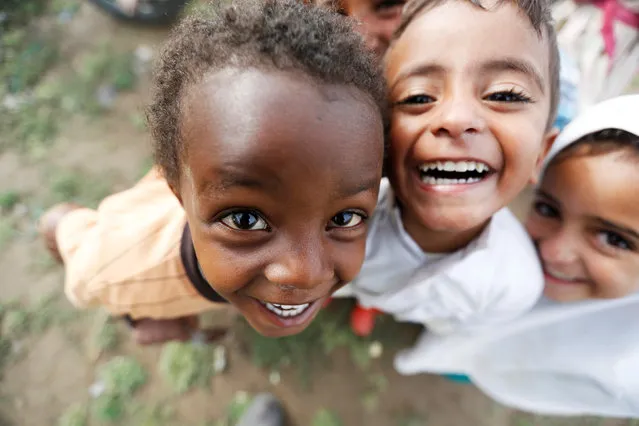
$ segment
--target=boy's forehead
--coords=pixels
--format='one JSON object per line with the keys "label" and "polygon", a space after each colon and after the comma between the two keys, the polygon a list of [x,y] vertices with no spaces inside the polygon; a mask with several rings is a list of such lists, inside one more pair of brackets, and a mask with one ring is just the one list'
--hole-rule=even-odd
{"label": "boy's forehead", "polygon": [[[545,86],[549,85],[550,55],[547,35],[538,33],[533,27],[529,19],[516,3],[493,0],[482,2],[483,8],[467,0],[446,0],[441,2],[434,2],[432,7],[427,6],[412,19],[392,45],[386,58],[387,76],[389,69],[396,69],[400,66],[407,66],[412,62],[419,62],[424,58],[451,59],[451,55],[464,56],[467,63],[483,61],[506,56],[526,57],[529,63],[534,64],[535,70]],[[449,48],[462,46],[453,50]]]}

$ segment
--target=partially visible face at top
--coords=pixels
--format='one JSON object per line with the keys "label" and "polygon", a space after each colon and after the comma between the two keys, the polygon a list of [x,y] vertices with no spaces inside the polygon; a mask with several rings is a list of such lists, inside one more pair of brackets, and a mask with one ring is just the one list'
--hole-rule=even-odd
{"label": "partially visible face at top", "polygon": [[639,171],[636,158],[625,150],[596,155],[573,155],[550,165],[543,178],[525,226],[536,244],[544,270],[546,296],[557,301],[568,302],[592,298],[619,298],[639,290],[639,185]]}
{"label": "partially visible face at top", "polygon": [[550,112],[550,87],[549,46],[545,36],[539,35],[514,3],[485,4],[486,11],[466,1],[451,0],[424,12],[415,18],[391,47],[385,59],[392,113],[390,144],[389,176],[403,209],[404,226],[425,251],[453,251],[460,247],[430,244],[433,232],[448,236],[468,232],[470,240],[484,227],[491,216],[511,201],[532,178],[553,136],[546,130]]}
{"label": "partially visible face at top", "polygon": [[347,15],[359,22],[358,28],[364,37],[368,46],[380,57],[386,52],[395,31],[401,21],[402,9],[407,0],[340,0],[341,10]]}
{"label": "partially visible face at top", "polygon": [[356,88],[318,83],[306,77],[291,73],[228,69],[213,74],[191,89],[184,100],[182,132],[186,149],[182,162],[180,185],[175,190],[185,209],[196,253],[204,276],[214,289],[237,308],[254,328],[262,334],[275,337],[299,333],[310,323],[330,294],[357,276],[364,258],[367,222],[375,207],[381,174],[383,151],[383,128],[381,116],[371,100]]}

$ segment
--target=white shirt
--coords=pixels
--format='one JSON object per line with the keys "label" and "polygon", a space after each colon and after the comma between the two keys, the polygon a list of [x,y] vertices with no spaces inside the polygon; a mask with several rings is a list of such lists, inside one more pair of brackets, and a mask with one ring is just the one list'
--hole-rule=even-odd
{"label": "white shirt", "polygon": [[[453,253],[441,254],[424,253],[414,240],[405,231],[393,192],[388,181],[383,179],[377,208],[371,220],[367,241],[366,258],[361,271],[355,281],[337,295],[354,295],[362,306],[377,309],[393,315],[397,320],[423,324],[428,328],[427,334],[446,335],[466,332],[509,321],[527,311],[536,303],[543,289],[543,274],[533,244],[520,223],[507,208],[498,211],[481,234],[467,246]],[[396,369],[405,374],[432,371],[428,362],[422,362],[422,351],[431,350],[420,345],[421,339],[414,348],[401,354],[396,361]]]}
{"label": "white shirt", "polygon": [[636,321],[639,310],[639,293],[622,299],[565,304],[543,300],[530,312],[506,325],[488,330],[483,333],[446,339],[430,336],[429,351],[422,351],[423,360],[440,372],[454,371],[468,374],[475,385],[500,403],[516,408],[546,415],[593,415],[626,418],[639,418],[639,326]]}
{"label": "white shirt", "polygon": [[424,324],[432,331],[439,334],[448,334],[461,329],[470,328],[507,321],[530,309],[537,301],[543,288],[543,274],[533,245],[523,227],[510,211],[505,208],[496,213],[483,232],[467,246],[451,254],[434,254],[424,253],[417,244],[405,231],[393,192],[388,182],[385,178],[382,183],[378,205],[370,224],[365,261],[360,273],[351,286],[351,290],[363,307],[373,307],[394,315],[397,320]]}

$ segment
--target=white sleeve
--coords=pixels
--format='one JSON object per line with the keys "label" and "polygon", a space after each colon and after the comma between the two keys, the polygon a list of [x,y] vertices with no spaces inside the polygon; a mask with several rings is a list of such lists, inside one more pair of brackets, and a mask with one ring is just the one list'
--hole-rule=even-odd
{"label": "white sleeve", "polygon": [[418,286],[420,302],[412,310],[396,315],[399,320],[422,323],[432,332],[439,334],[449,334],[460,331],[473,330],[509,321],[529,310],[539,298],[543,289],[543,274],[533,245],[523,228],[510,212],[499,211],[482,235],[462,250],[458,251],[419,271],[414,275],[411,286]]}

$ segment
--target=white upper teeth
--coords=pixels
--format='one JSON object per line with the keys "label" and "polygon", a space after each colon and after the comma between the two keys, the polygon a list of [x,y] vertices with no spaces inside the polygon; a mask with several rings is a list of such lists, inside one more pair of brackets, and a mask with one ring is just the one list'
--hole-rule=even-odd
{"label": "white upper teeth", "polygon": [[568,281],[576,281],[578,280],[568,275],[565,275],[559,272],[546,270],[547,273],[556,278],[561,280]]}
{"label": "white upper teeth", "polygon": [[307,303],[299,305],[287,305],[265,302],[260,302],[269,310],[279,316],[286,317],[294,317],[302,314],[310,305],[310,303]]}
{"label": "white upper teeth", "polygon": [[420,166],[421,172],[426,172],[430,170],[434,170],[454,172],[459,172],[476,171],[480,173],[486,172],[490,170],[489,166],[483,163],[474,161],[435,161],[426,163]]}

